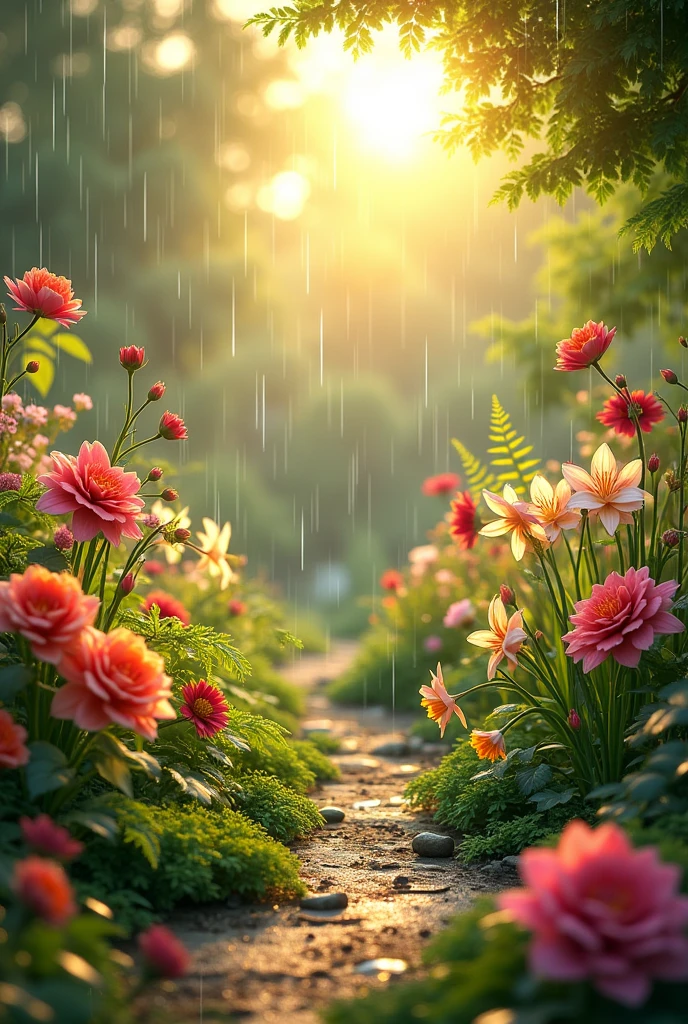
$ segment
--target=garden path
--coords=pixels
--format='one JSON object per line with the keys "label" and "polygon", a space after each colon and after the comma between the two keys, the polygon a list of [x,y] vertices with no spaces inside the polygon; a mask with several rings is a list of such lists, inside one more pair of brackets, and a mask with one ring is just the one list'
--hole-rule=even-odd
{"label": "garden path", "polygon": [[395,716],[382,708],[344,709],[330,706],[322,687],[344,670],[356,651],[353,643],[337,643],[328,655],[305,655],[283,672],[290,680],[306,688],[309,720],[304,723],[305,731],[321,723],[341,738],[341,751],[333,757],[342,771],[340,782],[327,783],[313,796],[320,806],[336,806],[345,810],[345,819],[292,846],[302,861],[302,876],[311,894],[346,892],[349,906],[340,912],[303,911],[296,902],[277,906],[215,905],[177,913],[170,924],[194,955],[193,969],[178,983],[166,983],[153,998],[153,1019],[168,1024],[209,1024],[230,1019],[247,1024],[288,1020],[289,1024],[317,1024],[319,1010],[334,999],[353,996],[371,986],[394,983],[396,975],[385,970],[361,971],[361,964],[381,957],[407,962],[406,978],[420,964],[423,947],[455,913],[469,906],[475,895],[497,889],[497,879],[476,868],[465,868],[452,858],[418,858],[411,850],[413,835],[425,830],[448,832],[434,825],[428,815],[407,812],[400,802],[406,780],[437,763],[443,751],[437,745],[399,748],[399,757],[374,752],[384,743],[404,743],[411,716]]}

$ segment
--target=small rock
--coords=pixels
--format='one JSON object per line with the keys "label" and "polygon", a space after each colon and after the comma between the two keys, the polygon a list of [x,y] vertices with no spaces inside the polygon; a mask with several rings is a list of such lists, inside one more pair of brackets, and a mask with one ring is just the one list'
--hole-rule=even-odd
{"label": "small rock", "polygon": [[367,975],[374,975],[383,973],[388,974],[399,974],[405,972],[408,966],[405,960],[393,958],[377,958],[379,959],[370,960],[357,964],[354,969],[356,973]]}
{"label": "small rock", "polygon": [[378,746],[371,751],[372,755],[387,757],[404,757],[408,752],[408,746],[407,742],[403,740],[393,741],[384,743]]}
{"label": "small rock", "polygon": [[328,806],[319,809],[319,812],[328,824],[341,823],[345,817],[345,812],[341,809],[335,806]]}
{"label": "small rock", "polygon": [[428,832],[424,832],[415,836],[412,842],[412,849],[417,855],[427,857],[449,857],[453,855],[455,845],[452,837]]}
{"label": "small rock", "polygon": [[420,930],[419,935],[423,938],[427,938],[431,936],[432,935],[432,931],[427,928],[423,928],[425,929]]}
{"label": "small rock", "polygon": [[408,887],[410,881],[407,876],[398,875],[393,880],[393,885],[397,888],[401,888]]}
{"label": "small rock", "polygon": [[368,799],[366,800],[358,801],[353,804],[353,810],[364,810],[374,808],[381,804],[381,799]]}
{"label": "small rock", "polygon": [[508,869],[508,865],[504,865],[502,861],[494,860],[480,868],[481,872],[486,873],[499,874]]}
{"label": "small rock", "polygon": [[503,858],[502,863],[507,866],[514,869],[518,869],[519,860],[519,856],[509,855]]}
{"label": "small rock", "polygon": [[300,903],[301,909],[312,910],[339,910],[348,907],[348,896],[344,893],[329,893],[327,894],[310,896],[301,899]]}

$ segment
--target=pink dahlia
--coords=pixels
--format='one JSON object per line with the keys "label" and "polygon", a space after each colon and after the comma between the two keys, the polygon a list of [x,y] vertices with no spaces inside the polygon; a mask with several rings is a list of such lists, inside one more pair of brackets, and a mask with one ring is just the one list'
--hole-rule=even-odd
{"label": "pink dahlia", "polygon": [[225,728],[229,721],[229,706],[222,692],[216,687],[204,680],[200,680],[182,687],[183,702],[180,709],[182,715],[193,723],[199,736],[209,738]]}
{"label": "pink dahlia", "polygon": [[57,276],[44,269],[33,268],[25,273],[22,279],[11,280],[8,276],[3,277],[11,297],[17,304],[14,309],[18,311],[26,311],[57,322],[67,328],[76,323],[87,313],[81,309],[82,301],[74,298],[71,281],[62,276]]}
{"label": "pink dahlia", "polygon": [[67,829],[57,824],[47,814],[43,813],[32,819],[24,816],[19,819],[19,823],[25,842],[37,852],[62,861],[68,861],[78,857],[83,850],[83,844],[72,837]]}
{"label": "pink dahlia", "polygon": [[631,566],[623,577],[613,571],[602,584],[593,584],[591,596],[575,604],[576,613],[569,618],[575,628],[561,638],[568,644],[567,653],[576,663],[583,659],[583,672],[588,673],[602,663],[610,655],[620,664],[630,668],[637,667],[642,651],[649,649],[656,635],[678,633],[684,630],[684,624],[668,610],[679,584],[675,581],[669,581],[656,585],[646,566],[638,570]]}
{"label": "pink dahlia", "polygon": [[556,345],[557,359],[556,370],[569,372],[586,368],[597,362],[610,346],[616,332],[616,327],[608,330],[603,322],[596,323],[590,319],[582,328],[574,329],[570,337],[562,340]]}
{"label": "pink dahlia", "polygon": [[87,731],[98,731],[114,723],[136,732],[152,742],[157,736],[157,720],[173,719],[177,716],[169,701],[172,680],[165,674],[163,657],[148,649],[143,639],[125,628],[117,628],[106,634],[88,626],[81,634],[78,642],[60,663],[60,673],[67,682],[56,693],[51,704],[51,715],[56,718],[72,720],[78,727]]}
{"label": "pink dahlia", "polygon": [[58,664],[66,650],[72,646],[85,626],[92,625],[95,620],[100,603],[98,597],[85,595],[78,580],[69,573],[54,573],[41,565],[28,565],[23,575],[12,574],[9,581],[0,582],[0,631],[18,633],[28,641],[34,656],[45,663]]}
{"label": "pink dahlia", "polygon": [[143,536],[136,519],[145,503],[136,495],[140,487],[140,480],[136,474],[110,464],[108,453],[99,441],[91,443],[83,442],[77,457],[57,452],[50,453],[54,469],[38,477],[39,481],[47,486],[47,491],[38,500],[36,509],[55,515],[73,513],[71,528],[75,539],[80,542],[91,540],[101,532],[113,546],[120,546],[122,536],[138,540]]}
{"label": "pink dahlia", "polygon": [[624,832],[616,824],[605,824],[593,830],[582,821],[573,821],[566,827],[556,849],[531,848],[520,856],[519,869],[525,888],[507,891],[497,898],[500,908],[509,912],[518,923],[533,933],[529,951],[530,970],[538,977],[560,981],[590,980],[605,997],[630,1007],[641,1006],[650,996],[653,979],[684,982],[688,977],[688,939],[684,933],[688,920],[688,897],[679,894],[680,868],[660,861],[654,848],[634,850]]}

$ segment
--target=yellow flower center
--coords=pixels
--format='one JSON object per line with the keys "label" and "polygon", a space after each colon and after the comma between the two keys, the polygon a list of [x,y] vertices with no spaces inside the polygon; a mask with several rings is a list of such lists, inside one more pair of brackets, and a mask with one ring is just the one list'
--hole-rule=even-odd
{"label": "yellow flower center", "polygon": [[198,717],[205,718],[211,715],[213,711],[213,706],[209,700],[205,698],[197,698],[192,705],[192,710]]}
{"label": "yellow flower center", "polygon": [[613,618],[620,609],[620,602],[617,596],[606,596],[600,600],[596,607],[597,614],[601,617]]}

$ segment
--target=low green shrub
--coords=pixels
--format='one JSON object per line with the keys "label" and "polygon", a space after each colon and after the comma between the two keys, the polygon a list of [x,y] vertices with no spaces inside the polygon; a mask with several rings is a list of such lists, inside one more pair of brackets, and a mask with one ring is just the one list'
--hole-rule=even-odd
{"label": "low green shrub", "polygon": [[310,739],[290,741],[290,745],[300,759],[315,776],[317,782],[337,780],[340,775],[338,767]]}
{"label": "low green shrub", "polygon": [[239,805],[242,813],[262,826],[270,836],[285,844],[297,838],[305,837],[324,824],[315,803],[306,797],[284,786],[277,779],[260,774],[254,774],[243,777],[241,783],[243,790]]}
{"label": "low green shrub", "polygon": [[465,836],[459,845],[458,852],[460,859],[468,863],[485,859],[498,859],[508,855],[517,855],[527,847],[549,841],[553,837],[557,837],[562,828],[573,818],[583,818],[591,823],[595,821],[595,814],[579,799],[574,799],[564,805],[558,806],[548,811],[523,814],[503,822],[496,821],[487,826],[483,832]]}

